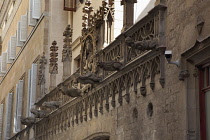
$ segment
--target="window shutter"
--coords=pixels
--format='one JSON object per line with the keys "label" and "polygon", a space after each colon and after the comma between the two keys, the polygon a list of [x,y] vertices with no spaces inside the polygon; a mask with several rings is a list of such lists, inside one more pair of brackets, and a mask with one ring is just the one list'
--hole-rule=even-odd
{"label": "window shutter", "polygon": [[32,0],[33,2],[32,16],[32,18],[37,19],[39,19],[41,15],[41,0]]}
{"label": "window shutter", "polygon": [[22,47],[23,46],[23,42],[21,41],[20,40],[20,31],[21,27],[20,29],[21,23],[19,20],[17,27],[17,41],[16,39],[17,43],[17,47]]}
{"label": "window shutter", "polygon": [[12,93],[9,93],[7,97],[6,98],[6,109],[5,114],[6,112],[5,119],[5,129],[4,127],[5,131],[4,129],[4,135],[5,139],[9,139],[10,137],[11,123],[11,119],[12,115],[11,117],[12,113],[12,95],[13,97]]}
{"label": "window shutter", "polygon": [[36,19],[32,18],[33,6],[33,0],[29,0],[29,6],[28,19],[28,25],[31,26],[35,26],[36,24]]}
{"label": "window shutter", "polygon": [[16,55],[16,41],[17,43],[16,38],[15,36],[12,36],[10,40],[10,41],[9,45],[10,44],[9,48],[10,46],[9,55],[9,59],[15,59]]}
{"label": "window shutter", "polygon": [[17,133],[18,132],[17,129],[17,113],[18,99],[18,84],[16,84],[16,99],[14,111],[14,122],[13,133]]}
{"label": "window shutter", "polygon": [[28,92],[27,99],[27,109],[26,114],[27,118],[28,116],[32,116],[32,115],[30,111],[30,106],[31,106],[30,102],[31,94],[31,69],[29,69],[28,74],[28,89],[27,94]]}
{"label": "window shutter", "polygon": [[1,71],[2,73],[6,73],[7,67],[7,62],[6,64],[7,57],[7,53],[5,52],[2,53],[1,62]]}
{"label": "window shutter", "polygon": [[34,104],[36,101],[36,95],[37,81],[37,64],[32,64],[31,75],[31,88],[30,103],[30,109],[33,108],[34,108]]}
{"label": "window shutter", "polygon": [[0,56],[0,76],[4,76],[4,73],[2,73],[1,68],[2,56]]}
{"label": "window shutter", "polygon": [[20,30],[20,41],[24,41],[22,42],[26,41],[27,37],[27,13],[26,15],[22,15],[21,17]]}
{"label": "window shutter", "polygon": [[3,113],[4,109],[4,104],[1,104],[0,107],[0,140],[2,137],[2,133],[3,125],[3,121],[4,113],[3,115],[4,111]]}
{"label": "window shutter", "polygon": [[17,96],[17,104],[16,108],[17,106],[16,111],[16,130],[18,133],[21,129],[21,122],[20,118],[22,115],[22,104],[23,90],[23,83],[24,85],[23,80],[19,80],[18,87],[17,91],[18,89]]}

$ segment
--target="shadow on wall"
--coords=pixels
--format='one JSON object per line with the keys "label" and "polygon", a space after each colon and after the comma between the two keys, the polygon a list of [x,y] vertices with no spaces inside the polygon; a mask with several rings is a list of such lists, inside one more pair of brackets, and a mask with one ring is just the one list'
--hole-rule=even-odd
{"label": "shadow on wall", "polygon": [[154,8],[155,5],[155,1],[157,0],[137,0],[137,2],[134,6],[134,23],[138,22],[140,20],[147,15],[149,11],[153,8]]}

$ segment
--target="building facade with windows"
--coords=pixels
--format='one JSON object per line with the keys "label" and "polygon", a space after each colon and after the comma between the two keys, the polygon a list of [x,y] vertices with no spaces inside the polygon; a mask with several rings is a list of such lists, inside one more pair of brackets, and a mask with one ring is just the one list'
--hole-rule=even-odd
{"label": "building facade with windows", "polygon": [[177,1],[169,0],[150,0],[146,1],[138,0],[46,0],[5,0],[0,2],[0,34],[1,38],[0,71],[0,139],[11,140],[141,140],[210,140],[210,114],[209,110],[210,100],[210,75],[210,20],[208,16],[210,12],[210,0],[181,0]]}

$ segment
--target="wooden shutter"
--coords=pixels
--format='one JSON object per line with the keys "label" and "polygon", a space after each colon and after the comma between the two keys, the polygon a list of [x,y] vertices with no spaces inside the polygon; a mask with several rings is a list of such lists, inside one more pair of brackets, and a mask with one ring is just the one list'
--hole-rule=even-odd
{"label": "wooden shutter", "polygon": [[10,40],[10,44],[9,42],[10,46],[9,45],[10,49],[8,53],[10,54],[8,56],[10,57],[8,58],[14,60],[16,56],[16,44],[17,40],[15,36],[12,36]]}
{"label": "wooden shutter", "polygon": [[17,129],[17,113],[18,99],[18,84],[16,84],[16,99],[14,111],[14,124],[13,133],[17,133],[18,132]]}
{"label": "wooden shutter", "polygon": [[1,104],[0,107],[0,140],[2,138],[2,134],[3,124],[4,110],[4,104]]}
{"label": "wooden shutter", "polygon": [[32,18],[37,19],[39,19],[41,15],[41,0],[32,0],[33,4],[32,14]]}
{"label": "wooden shutter", "polygon": [[36,101],[36,95],[37,81],[37,64],[32,64],[31,73],[31,88],[30,103],[30,109],[33,108],[34,108],[34,104]]}
{"label": "wooden shutter", "polygon": [[0,56],[0,76],[4,76],[4,73],[1,72],[1,63],[2,59],[1,61],[2,56]]}
{"label": "wooden shutter", "polygon": [[76,12],[76,0],[64,0],[64,10],[68,11],[72,11]]}
{"label": "wooden shutter", "polygon": [[29,0],[29,5],[28,18],[28,25],[31,26],[35,26],[37,21],[35,20],[37,19],[32,18],[33,6],[33,0]]}
{"label": "wooden shutter", "polygon": [[27,38],[27,13],[26,15],[22,15],[21,17],[20,30],[20,41],[21,41],[25,42]]}
{"label": "wooden shutter", "polygon": [[31,104],[30,105],[31,92],[31,69],[29,69],[28,72],[28,89],[27,94],[28,92],[27,97],[27,107],[26,114],[27,118],[28,116],[32,116],[30,110],[31,106],[30,108]]}
{"label": "wooden shutter", "polygon": [[18,133],[21,129],[21,122],[20,118],[22,115],[22,105],[23,91],[23,86],[24,82],[23,84],[24,81],[23,80],[19,80],[17,91],[18,91],[17,94],[17,99],[16,114],[16,130]]}
{"label": "wooden shutter", "polygon": [[4,135],[5,139],[9,139],[10,137],[11,124],[12,110],[12,95],[13,97],[12,93],[9,93],[7,97],[6,98],[6,107],[5,116],[5,120]]}
{"label": "wooden shutter", "polygon": [[20,40],[20,31],[21,27],[20,29],[21,23],[19,20],[17,27],[17,47],[22,47],[24,43],[21,41]]}
{"label": "wooden shutter", "polygon": [[7,62],[6,64],[7,57],[7,53],[5,52],[2,53],[1,62],[1,71],[2,73],[6,73],[7,67]]}

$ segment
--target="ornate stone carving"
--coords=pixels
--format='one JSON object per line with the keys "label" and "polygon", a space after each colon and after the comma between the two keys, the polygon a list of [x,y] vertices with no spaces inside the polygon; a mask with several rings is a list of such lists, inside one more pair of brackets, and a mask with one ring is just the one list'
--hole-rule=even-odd
{"label": "ornate stone carving", "polygon": [[179,76],[179,80],[185,81],[183,80],[187,77],[189,77],[189,75],[190,75],[188,70],[182,70],[181,72],[180,70]]}
{"label": "ornate stone carving", "polygon": [[153,50],[157,48],[158,46],[158,40],[157,38],[149,40],[135,41],[130,37],[126,37],[125,42],[127,45],[136,49],[144,51],[147,50]]}
{"label": "ornate stone carving", "polygon": [[50,58],[49,62],[50,60],[49,69],[49,73],[52,74],[58,74],[58,63],[57,65],[58,57],[57,59],[58,55],[57,50],[58,50],[58,46],[57,45],[56,47],[57,43],[58,42],[54,41],[53,40],[52,45],[50,48],[51,53],[50,54]]}
{"label": "ornate stone carving", "polygon": [[69,24],[66,28],[66,29],[63,34],[64,37],[65,35],[65,39],[62,41],[64,42],[62,54],[62,62],[66,61],[67,57],[70,61],[72,57],[71,42],[72,44],[72,36],[73,30],[70,26]]}
{"label": "ornate stone carving", "polygon": [[28,125],[26,126],[34,124],[36,122],[36,118],[30,117],[28,117],[24,118],[26,117],[21,117],[20,120],[21,120],[21,124],[24,125]]}
{"label": "ornate stone carving", "polygon": [[60,107],[62,102],[60,101],[52,101],[48,102],[45,102],[41,105],[44,107],[50,108],[51,109],[55,109]]}
{"label": "ornate stone carving", "polygon": [[205,22],[203,18],[204,17],[199,16],[198,16],[197,21],[197,25],[196,25],[199,36],[201,33]]}
{"label": "ornate stone carving", "polygon": [[77,79],[79,83],[84,84],[96,84],[100,82],[101,78],[97,76],[95,76],[97,75],[93,73],[89,73],[83,76],[79,76]]}
{"label": "ornate stone carving", "polygon": [[41,85],[45,83],[45,66],[47,63],[47,59],[45,57],[45,53],[43,53],[43,54],[39,60],[38,69],[38,85]]}
{"label": "ornate stone carving", "polygon": [[33,108],[29,111],[31,111],[31,113],[35,115],[35,118],[44,118],[48,116],[50,112],[45,110],[38,110]]}
{"label": "ornate stone carving", "polygon": [[64,80],[70,76],[71,74],[71,69],[72,53],[72,49],[71,45],[72,41],[72,30],[69,24],[66,28],[66,29],[63,34],[64,37],[65,35],[65,39],[63,41],[64,43],[62,53],[63,70],[63,80]]}
{"label": "ornate stone carving", "polygon": [[66,86],[62,85],[59,87],[59,91],[64,95],[66,95],[72,97],[81,97],[82,95],[81,94],[81,90],[77,88],[73,87],[69,88]]}
{"label": "ornate stone carving", "polygon": [[198,75],[198,70],[199,69],[195,68],[193,74],[194,77],[197,77]]}
{"label": "ornate stone carving", "polygon": [[141,88],[140,86],[140,91],[142,96],[146,96],[146,88],[147,87],[143,86]]}
{"label": "ornate stone carving", "polygon": [[123,65],[121,62],[113,61],[110,61],[106,62],[98,62],[97,66],[105,70],[106,71],[116,71],[117,69],[117,71],[121,69]]}

